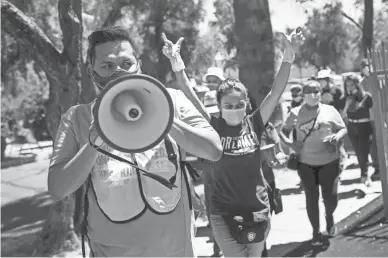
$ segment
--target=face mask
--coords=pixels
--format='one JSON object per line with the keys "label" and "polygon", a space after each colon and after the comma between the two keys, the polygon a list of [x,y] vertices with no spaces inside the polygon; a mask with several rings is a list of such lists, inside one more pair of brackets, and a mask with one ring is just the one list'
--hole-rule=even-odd
{"label": "face mask", "polygon": [[134,72],[130,72],[122,69],[118,69],[109,76],[105,77],[103,77],[99,75],[94,71],[92,73],[92,77],[97,86],[99,90],[101,90],[111,81],[125,75],[137,74],[140,71],[138,70]]}
{"label": "face mask", "polygon": [[302,96],[296,96],[298,97],[294,97],[293,100],[294,102],[298,103],[302,100]]}
{"label": "face mask", "polygon": [[314,93],[304,94],[304,99],[307,105],[312,106],[316,106],[319,102],[319,97]]}
{"label": "face mask", "polygon": [[231,109],[233,110],[227,109],[222,109],[222,113],[221,115],[228,125],[233,125],[231,126],[239,125],[243,120],[246,114],[246,108],[241,108],[243,109]]}

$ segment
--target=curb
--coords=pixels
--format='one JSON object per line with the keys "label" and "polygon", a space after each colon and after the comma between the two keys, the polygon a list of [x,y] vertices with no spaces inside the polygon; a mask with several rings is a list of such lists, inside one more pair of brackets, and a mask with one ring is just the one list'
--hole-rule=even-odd
{"label": "curb", "polygon": [[[336,235],[334,237],[345,234],[353,229],[376,213],[380,211],[383,205],[383,196],[382,194],[377,197],[345,218],[340,221],[336,223],[337,231]],[[302,242],[294,248],[286,252],[282,257],[295,257],[295,252],[299,249],[306,245],[306,242]]]}
{"label": "curb", "polygon": [[337,230],[337,235],[341,234],[345,234],[353,229],[358,225],[380,210],[382,208],[383,204],[383,196],[382,194],[377,197],[359,209],[337,223],[336,222]]}
{"label": "curb", "polygon": [[23,156],[18,157],[14,157],[13,159],[6,160],[1,162],[1,169],[5,169],[11,167],[18,166],[26,164],[35,162],[36,160],[37,155],[35,154],[32,154]]}

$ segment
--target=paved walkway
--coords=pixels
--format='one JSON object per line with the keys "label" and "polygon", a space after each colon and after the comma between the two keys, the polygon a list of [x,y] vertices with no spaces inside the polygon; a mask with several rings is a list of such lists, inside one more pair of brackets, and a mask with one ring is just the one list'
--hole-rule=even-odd
{"label": "paved walkway", "polygon": [[[284,208],[283,212],[272,217],[272,227],[267,241],[269,250],[269,255],[277,257],[284,255],[300,245],[302,243],[311,239],[312,233],[305,208],[305,200],[304,193],[298,188],[299,179],[296,172],[287,170],[278,170],[275,174],[278,188],[282,189],[282,195]],[[360,173],[359,169],[348,169],[343,172],[341,179],[341,184],[339,187],[339,202],[338,207],[335,213],[335,222],[339,222],[371,201],[381,195],[381,181],[373,182],[371,187],[368,189],[368,193],[365,197],[360,199],[356,192],[360,186],[358,180]],[[198,256],[210,256],[213,252],[212,247],[212,243],[206,243],[209,239],[210,230],[204,228],[207,224],[206,218],[200,218],[197,220],[198,232],[195,244]],[[321,215],[321,230],[325,230],[324,208],[322,200],[320,203]],[[201,195],[203,192],[203,186],[197,186],[196,191]],[[373,172],[371,168],[370,172]]]}
{"label": "paved walkway", "polygon": [[[299,180],[296,172],[287,170],[278,170],[276,173],[277,186],[282,189],[284,208],[284,212],[273,217],[271,231],[268,238],[269,256],[281,256],[289,252],[311,238],[311,228],[306,214],[304,193],[298,187]],[[3,206],[8,203],[26,197],[47,192],[47,170],[49,163],[48,158],[52,148],[46,148],[43,150],[35,150],[38,153],[37,162],[16,167],[7,168],[1,171],[1,205]],[[339,187],[339,204],[335,214],[336,223],[345,218],[377,197],[381,194],[381,185],[380,181],[373,182],[367,195],[360,200],[357,196],[356,191],[359,187],[358,180],[360,173],[358,169],[349,169],[343,172],[341,185]],[[198,232],[195,241],[195,246],[198,256],[210,256],[212,253],[212,243],[207,243],[211,232],[209,228],[206,228],[207,222],[205,217],[201,216],[197,221]],[[198,185],[195,190],[201,195],[203,195],[203,185]],[[326,225],[322,223],[322,231]],[[323,212],[323,203],[321,203],[322,210]],[[322,211],[322,221],[324,221],[323,215]]]}
{"label": "paved walkway", "polygon": [[384,216],[383,205],[377,211],[372,213],[350,230],[333,238],[328,240],[323,248],[314,250],[311,247],[308,243],[303,244],[292,252],[288,254],[288,256],[295,257],[307,256],[308,257],[383,257],[388,255],[388,220]]}

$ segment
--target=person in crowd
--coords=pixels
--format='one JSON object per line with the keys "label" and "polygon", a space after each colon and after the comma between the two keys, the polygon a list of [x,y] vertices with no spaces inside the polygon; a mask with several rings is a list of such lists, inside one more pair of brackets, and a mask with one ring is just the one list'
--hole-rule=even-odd
{"label": "person in crowd", "polygon": [[[321,96],[321,103],[331,105],[336,108],[341,115],[345,104],[345,100],[343,90],[342,88],[332,84],[332,80],[331,69],[324,69],[319,71],[316,78],[319,82],[321,86],[322,91]],[[339,145],[340,157],[340,163],[341,173],[345,168],[348,155],[344,147],[344,141],[341,141]]]}
{"label": "person in crowd", "polygon": [[[304,39],[300,29],[286,38],[287,46],[282,64],[273,84],[272,90],[263,101],[258,109],[253,111],[249,102],[247,88],[237,79],[225,79],[217,89],[217,98],[220,114],[219,118],[211,117],[191,87],[186,75],[183,70],[177,74],[182,90],[220,135],[223,148],[222,158],[214,163],[214,187],[211,200],[211,223],[214,236],[222,251],[225,256],[260,257],[270,228],[270,210],[266,183],[261,169],[260,146],[260,137],[270,116],[284,91],[289,77],[291,65],[295,57],[295,53]],[[254,230],[255,235],[243,236],[238,233],[238,226],[242,226],[246,230]],[[178,49],[170,58],[172,65],[179,62],[175,59],[181,60]],[[179,49],[178,43],[174,45],[171,41],[165,40],[166,44],[165,48]]]}
{"label": "person in crowd", "polygon": [[[376,131],[374,120],[373,112],[370,112],[370,117],[372,121],[372,136],[370,140],[370,152],[372,159],[374,170],[374,172],[372,176],[372,179],[378,179],[380,178],[380,174],[378,156],[377,144]],[[372,93],[371,84],[370,79],[371,81],[368,60],[364,59],[361,63],[361,83],[363,87],[367,92]]]}
{"label": "person in crowd", "polygon": [[335,85],[333,85],[332,80],[331,70],[327,69],[324,69],[319,71],[316,78],[319,82],[321,85],[322,90],[321,97],[321,102],[324,104],[328,104],[334,106],[337,110],[339,113],[344,107],[344,94],[342,88]]}
{"label": "person in crowd", "polygon": [[343,112],[343,116],[347,118],[348,135],[358,160],[361,172],[360,182],[370,187],[371,181],[368,171],[369,143],[370,138],[373,132],[370,110],[373,104],[371,95],[369,92],[365,91],[358,77],[354,75],[350,75],[345,78],[346,102]]}
{"label": "person in crowd", "polygon": [[[262,162],[261,164],[264,177],[269,187],[268,196],[270,204],[270,213],[273,214],[274,210],[273,204],[274,204],[276,185],[275,176],[273,168],[276,167],[282,166],[287,162],[288,156],[283,153],[280,143],[279,135],[276,129],[271,122],[268,122],[265,128],[266,128],[261,137],[260,141],[262,146],[270,144],[274,144],[275,151],[274,149],[275,157],[274,155],[275,161],[274,159],[275,164],[271,164],[271,167],[264,157],[262,157]],[[262,257],[268,257],[267,245],[265,243],[264,249],[262,253]]]}
{"label": "person in crowd", "polygon": [[[215,161],[221,157],[222,149],[219,136],[181,91],[168,89],[176,111],[172,127],[165,140],[151,149],[141,153],[127,154],[115,150],[103,141],[96,129],[92,112],[95,102],[73,106],[62,115],[56,137],[48,175],[48,191],[55,200],[61,200],[70,195],[86,183],[84,232],[90,246],[90,256],[96,257],[155,256],[194,256],[192,241],[194,236],[193,213],[190,206],[191,202],[186,171],[179,165],[186,152],[207,159]],[[138,54],[127,29],[119,27],[97,29],[88,37],[89,47],[88,51],[89,69],[92,80],[100,92],[111,81],[122,76],[141,73],[141,69]],[[103,150],[134,163],[161,178],[173,180],[176,187],[169,188],[131,166],[104,155],[98,150]]]}
{"label": "person in crowd", "polygon": [[[317,246],[322,245],[322,235],[320,231],[319,200],[319,186],[321,186],[322,196],[324,201],[326,216],[326,227],[327,231],[330,235],[334,235],[336,230],[333,215],[338,203],[338,196],[337,191],[338,179],[340,172],[340,162],[339,143],[346,134],[347,130],[340,114],[333,106],[320,103],[320,99],[322,90],[320,84],[316,81],[309,81],[303,86],[304,104],[298,107],[292,109],[285,120],[280,134],[285,141],[286,145],[292,148],[300,156],[297,171],[302,183],[305,193],[307,214],[311,224],[313,232],[312,237],[312,245]],[[295,127],[298,136],[292,141],[285,136]]]}
{"label": "person in crowd", "polygon": [[[211,168],[204,172],[204,190],[205,198],[206,214],[209,222],[208,227],[211,227],[210,215],[211,213],[211,201],[213,190],[213,180],[214,182],[213,175],[213,168],[211,162],[203,160],[202,162],[208,163]],[[219,117],[220,114],[217,102],[216,94],[216,90],[211,90],[213,91],[206,92],[203,99],[203,103],[205,107],[207,112],[210,116]],[[213,252],[212,257],[222,257],[222,252],[213,235],[209,241],[209,242],[213,242]]]}
{"label": "person in crowd", "polygon": [[303,97],[302,86],[299,84],[295,84],[291,86],[290,89],[292,99],[288,111],[292,110],[291,109],[296,107],[302,105],[303,101]]}
{"label": "person in crowd", "polygon": [[203,82],[205,82],[205,84],[211,91],[217,89],[221,83],[221,82],[225,80],[224,74],[222,69],[218,67],[211,67],[209,68],[208,68],[207,72],[202,78]]}
{"label": "person in crowd", "polygon": [[[302,85],[298,84],[295,84],[290,87],[290,90],[292,99],[290,105],[289,107],[288,105],[288,113],[289,113],[291,109],[299,106],[302,105],[303,101],[303,98]],[[293,129],[289,137],[292,137],[292,139],[296,138],[296,131],[294,130]]]}

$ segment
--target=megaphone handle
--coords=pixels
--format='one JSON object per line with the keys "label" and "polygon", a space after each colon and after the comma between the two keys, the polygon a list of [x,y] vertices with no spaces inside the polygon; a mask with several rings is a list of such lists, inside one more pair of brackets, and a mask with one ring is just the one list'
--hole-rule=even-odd
{"label": "megaphone handle", "polygon": [[164,178],[160,176],[149,172],[139,167],[139,166],[132,162],[123,158],[108,152],[91,143],[91,146],[95,148],[98,151],[103,154],[119,161],[126,163],[139,170],[143,172],[145,176],[147,176],[157,181],[165,186],[170,189],[176,188],[177,186]]}

